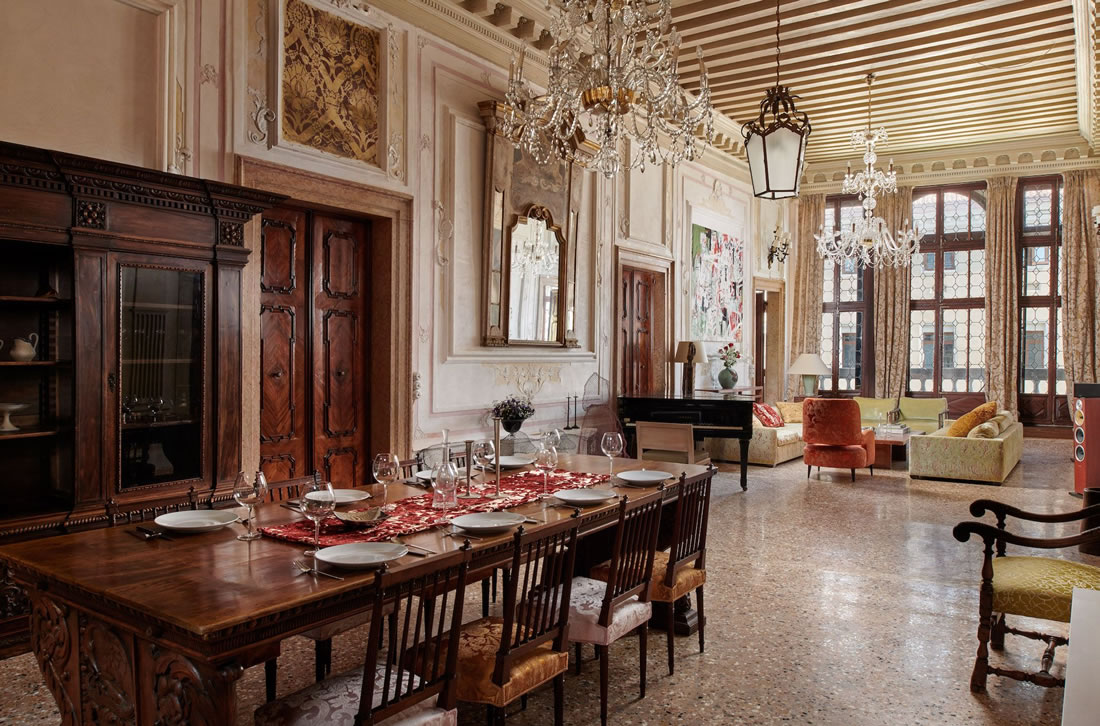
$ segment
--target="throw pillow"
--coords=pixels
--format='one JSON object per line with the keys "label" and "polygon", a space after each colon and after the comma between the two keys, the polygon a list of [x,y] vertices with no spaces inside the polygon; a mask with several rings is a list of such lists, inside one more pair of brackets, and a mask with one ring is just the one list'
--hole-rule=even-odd
{"label": "throw pillow", "polygon": [[958,419],[947,429],[946,436],[953,437],[964,437],[975,427],[986,422],[994,416],[997,410],[997,402],[991,401],[978,406]]}
{"label": "throw pillow", "polygon": [[761,403],[753,403],[753,407],[754,413],[765,427],[771,427],[775,428],[783,426],[783,420],[778,411],[773,407],[767,404]]}
{"label": "throw pillow", "polygon": [[784,424],[797,423],[802,423],[803,406],[802,402],[789,402],[779,401],[775,405],[780,414]]}
{"label": "throw pillow", "polygon": [[996,438],[1000,434],[1000,430],[998,424],[991,420],[974,427],[967,435],[967,438],[990,439]]}
{"label": "throw pillow", "polygon": [[1011,412],[1004,410],[1000,410],[986,423],[993,423],[997,425],[999,433],[1007,430],[1015,421],[1014,417]]}

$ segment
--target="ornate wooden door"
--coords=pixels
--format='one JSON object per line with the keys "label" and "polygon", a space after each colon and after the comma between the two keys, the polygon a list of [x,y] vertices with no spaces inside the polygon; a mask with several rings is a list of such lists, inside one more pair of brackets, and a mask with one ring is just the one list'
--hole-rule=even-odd
{"label": "ornate wooden door", "polygon": [[621,369],[622,395],[648,395],[656,390],[654,345],[655,297],[659,276],[657,272],[624,266],[621,275],[619,307],[620,313],[620,334],[623,345],[621,356]]}
{"label": "ornate wooden door", "polygon": [[262,218],[261,280],[261,467],[270,482],[318,472],[340,487],[363,483],[366,473],[367,411],[366,358],[367,354],[366,223],[282,207],[268,212]]}
{"label": "ornate wooden door", "polygon": [[369,456],[365,448],[366,436],[367,387],[363,379],[365,372],[364,357],[367,349],[366,326],[366,277],[364,273],[366,235],[363,223],[315,215],[312,222],[312,248],[313,292],[314,468],[335,484],[350,486],[364,483],[365,463]]}
{"label": "ornate wooden door", "polygon": [[308,230],[305,211],[281,208],[267,211],[262,218],[262,243],[260,260],[261,308],[261,351],[260,406],[261,467],[269,481],[280,481],[311,472],[311,418],[307,403],[310,383],[308,295],[310,284],[307,262]]}

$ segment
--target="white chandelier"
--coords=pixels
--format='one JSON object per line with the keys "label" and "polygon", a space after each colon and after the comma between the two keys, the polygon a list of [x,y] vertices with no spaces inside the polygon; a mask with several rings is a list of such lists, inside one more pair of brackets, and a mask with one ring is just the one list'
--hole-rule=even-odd
{"label": "white chandelier", "polygon": [[879,194],[895,193],[897,189],[896,173],[891,160],[888,172],[883,172],[874,166],[877,160],[876,145],[887,142],[888,136],[885,128],[871,129],[871,87],[876,75],[870,72],[866,78],[868,89],[868,128],[852,131],[851,144],[855,149],[863,151],[864,169],[853,175],[850,166],[844,178],[842,190],[845,194],[857,194],[862,200],[863,216],[849,227],[836,230],[825,230],[823,225],[816,237],[818,253],[837,264],[854,259],[860,267],[909,266],[920,248],[918,231],[910,228],[908,218],[894,236],[883,218],[874,214]]}
{"label": "white chandelier", "polygon": [[[714,139],[709,83],[700,48],[696,47],[700,66],[699,90],[693,98],[680,85],[677,67],[680,36],[671,22],[671,0],[554,0],[550,32],[553,41],[548,53],[548,85],[545,93],[534,92],[523,77],[525,49],[521,50],[518,66],[513,59],[501,132],[543,165],[553,158],[574,160],[578,144],[587,138],[599,146],[588,165],[613,178],[620,170],[664,162],[672,164],[696,158]],[[630,137],[635,151],[626,159],[624,138]]]}

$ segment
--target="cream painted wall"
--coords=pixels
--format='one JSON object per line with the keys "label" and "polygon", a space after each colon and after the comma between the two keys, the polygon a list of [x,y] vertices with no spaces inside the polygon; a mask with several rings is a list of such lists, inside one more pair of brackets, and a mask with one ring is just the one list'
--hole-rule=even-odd
{"label": "cream painted wall", "polygon": [[[74,105],[55,125],[24,123],[17,139],[8,118],[0,116],[0,138],[165,168],[174,159],[185,173],[235,182],[235,157],[247,156],[345,179],[413,197],[413,369],[407,373],[420,383],[414,401],[414,446],[437,442],[446,427],[455,439],[484,433],[486,406],[511,392],[532,395],[537,411],[530,430],[565,424],[567,396],[581,395],[592,372],[614,378],[615,266],[624,255],[670,268],[668,347],[686,330],[686,256],[691,205],[738,218],[744,226],[747,269],[757,257],[756,210],[744,167],[723,154],[708,151],[699,163],[630,173],[614,181],[587,174],[579,232],[578,307],[579,350],[490,349],[479,346],[479,316],[484,133],[476,103],[502,97],[508,71],[372,6],[365,13],[358,3],[306,0],[324,9],[372,26],[384,34],[385,91],[390,110],[385,168],[364,167],[281,142],[266,112],[279,106],[275,60],[279,54],[280,2],[260,0],[132,0],[138,3],[181,6],[190,14],[173,46],[186,56],[174,67],[184,89],[180,138],[187,157],[156,159],[158,144],[177,130],[146,103],[148,76],[135,71],[152,67],[145,57],[112,74],[91,74]],[[96,47],[105,38],[134,35],[142,12],[118,0],[72,0],[95,11],[98,43],[65,29],[73,16],[51,6],[71,3],[4,0],[0,14],[18,7],[20,24],[41,29],[27,38],[60,37],[72,49]],[[254,253],[244,275],[245,467],[258,462],[258,256]],[[49,114],[67,74],[82,72],[77,50],[51,70],[36,71],[39,83],[51,92],[32,96],[25,81],[19,106],[29,119]],[[27,58],[28,44],[0,48],[0,58]],[[117,54],[138,52],[123,43],[110,45]],[[746,341],[751,341],[751,307],[747,300]],[[3,62],[2,79],[8,84],[11,62]],[[253,227],[249,246],[258,241]]]}
{"label": "cream painted wall", "polygon": [[158,15],[116,0],[4,0],[0,5],[0,27],[6,29],[0,47],[0,139],[151,167],[159,166],[157,124],[159,85],[157,55]]}

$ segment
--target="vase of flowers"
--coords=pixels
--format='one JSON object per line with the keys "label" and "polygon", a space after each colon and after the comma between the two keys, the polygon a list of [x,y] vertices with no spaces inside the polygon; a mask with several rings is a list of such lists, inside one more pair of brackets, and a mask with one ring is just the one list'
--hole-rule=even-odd
{"label": "vase of flowers", "polygon": [[723,366],[722,370],[718,373],[718,380],[719,384],[722,389],[731,389],[735,387],[737,382],[737,375],[733,368],[741,357],[741,354],[732,343],[724,346],[718,350],[718,356]]}
{"label": "vase of flowers", "polygon": [[534,414],[534,409],[529,400],[514,395],[510,395],[503,400],[495,402],[490,411],[492,417],[501,419],[502,426],[509,435],[519,431],[524,421]]}

